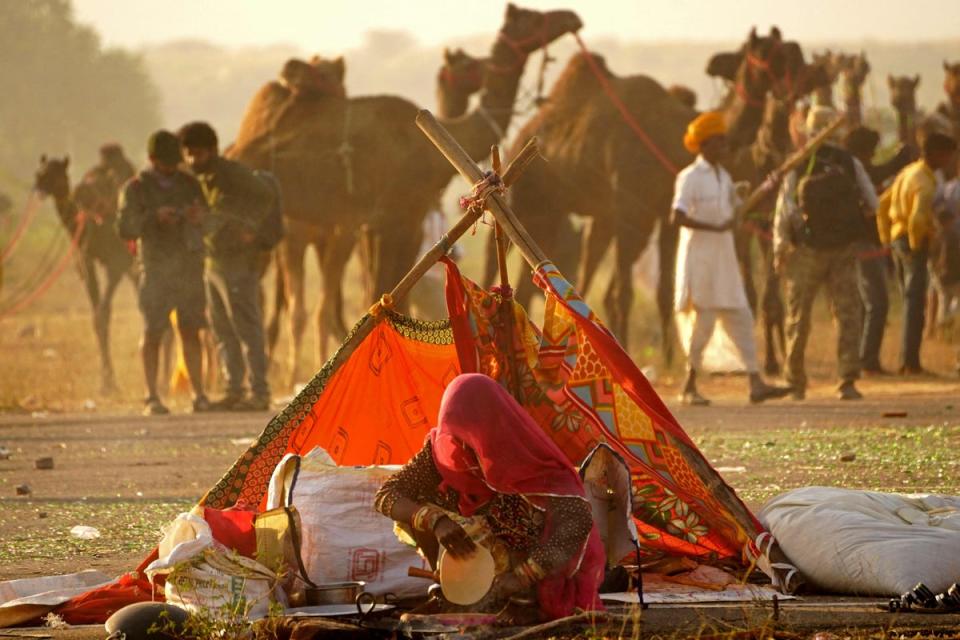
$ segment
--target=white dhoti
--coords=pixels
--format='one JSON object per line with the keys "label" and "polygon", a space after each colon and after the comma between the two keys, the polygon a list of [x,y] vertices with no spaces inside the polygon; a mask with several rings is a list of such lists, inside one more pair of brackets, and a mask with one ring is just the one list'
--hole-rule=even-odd
{"label": "white dhoti", "polygon": [[[732,231],[721,232],[682,227],[679,234],[676,264],[674,307],[676,311],[678,334],[691,368],[700,370],[757,372],[756,344],[753,332],[753,317],[747,301],[736,253]],[[696,221],[719,226],[731,220],[734,214],[734,195],[732,182],[724,169],[716,169],[699,157],[696,162],[678,174],[674,206]]]}

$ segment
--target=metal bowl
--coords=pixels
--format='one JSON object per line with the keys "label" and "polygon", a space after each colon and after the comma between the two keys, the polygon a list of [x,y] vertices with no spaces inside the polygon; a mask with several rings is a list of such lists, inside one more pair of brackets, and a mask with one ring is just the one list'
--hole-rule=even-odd
{"label": "metal bowl", "polygon": [[359,595],[364,593],[365,582],[358,581],[343,582],[322,584],[306,588],[306,601],[308,606],[313,606],[333,604],[355,604]]}

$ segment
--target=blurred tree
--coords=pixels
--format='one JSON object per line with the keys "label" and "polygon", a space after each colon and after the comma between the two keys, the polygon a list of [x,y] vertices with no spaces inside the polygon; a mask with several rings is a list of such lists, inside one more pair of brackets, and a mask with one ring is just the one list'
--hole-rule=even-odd
{"label": "blurred tree", "polygon": [[160,123],[158,94],[138,55],[119,49],[104,49],[94,28],[76,23],[71,0],[0,0],[0,86],[4,87],[0,110],[0,182],[30,182],[40,154],[72,154],[78,167],[86,167],[93,162],[99,146],[107,140],[122,143],[134,159],[141,158],[146,136]]}

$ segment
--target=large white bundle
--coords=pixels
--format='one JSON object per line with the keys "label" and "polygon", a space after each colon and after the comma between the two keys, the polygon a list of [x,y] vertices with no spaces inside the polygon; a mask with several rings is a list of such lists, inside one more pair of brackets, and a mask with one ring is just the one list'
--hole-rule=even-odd
{"label": "large white bundle", "polygon": [[862,595],[896,596],[923,582],[935,592],[941,592],[960,579],[960,497],[936,495],[909,495],[819,487],[807,487],[785,493],[770,500],[759,513],[760,520],[776,539],[787,556],[810,582],[822,590]]}
{"label": "large white bundle", "polygon": [[302,458],[292,454],[285,457],[275,470],[271,480],[268,498],[268,508],[292,505],[298,509],[302,525],[301,555],[308,576],[316,584],[361,580],[367,583],[366,590],[375,594],[393,593],[400,597],[424,595],[428,584],[425,580],[407,577],[408,567],[424,568],[424,561],[413,548],[400,542],[393,531],[393,522],[374,510],[374,497],[383,481],[400,468],[395,466],[338,467],[326,452],[318,448]]}

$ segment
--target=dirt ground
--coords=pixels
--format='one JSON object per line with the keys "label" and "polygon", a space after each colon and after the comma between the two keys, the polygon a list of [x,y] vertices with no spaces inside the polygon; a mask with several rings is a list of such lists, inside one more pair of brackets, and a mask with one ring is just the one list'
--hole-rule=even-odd
{"label": "dirt ground", "polygon": [[[112,575],[134,568],[160,538],[160,527],[196,502],[266,425],[270,413],[189,415],[184,395],[171,397],[172,416],[148,419],[139,416],[142,384],[137,345],[140,323],[132,287],[124,283],[117,296],[111,342],[120,392],[110,397],[99,396],[99,365],[87,307],[76,274],[67,273],[39,303],[15,317],[0,317],[0,451],[9,450],[9,459],[0,453],[0,580],[96,569]],[[960,494],[960,382],[955,371],[956,347],[938,339],[924,342],[923,361],[939,377],[867,379],[861,382],[864,401],[847,403],[834,399],[835,335],[824,304],[818,304],[816,324],[807,359],[812,382],[806,402],[784,401],[749,407],[744,377],[704,378],[700,390],[715,401],[710,408],[676,407],[680,366],[665,367],[660,358],[650,298],[638,297],[630,354],[642,365],[651,367],[658,389],[709,460],[754,510],[782,491],[813,484],[869,489]],[[671,629],[695,630],[733,628],[748,615],[769,616],[763,608],[730,607],[723,609],[651,610],[645,614],[644,633],[670,635]],[[828,613],[839,603],[811,601],[803,606],[783,604],[786,617],[816,625],[833,619],[831,626],[888,626],[889,616],[878,616],[872,602],[855,602],[846,618]],[[285,334],[270,374],[279,408],[289,392]],[[882,358],[889,368],[896,362],[899,310],[895,296]],[[302,356],[306,372],[320,366],[312,328]],[[77,525],[96,526],[101,536],[82,541],[69,533]],[[103,637],[99,627],[58,632],[56,637]],[[348,291],[347,318],[357,318],[363,309],[356,291]],[[468,249],[468,273],[476,273],[480,245]],[[35,459],[48,456],[55,460],[52,470],[34,469]],[[313,307],[317,296],[311,290],[308,302]],[[5,275],[15,281],[16,268]]]}
{"label": "dirt ground", "polygon": [[[147,418],[131,415],[69,414],[35,417],[20,415],[0,416],[0,444],[10,450],[10,458],[0,463],[0,580],[94,568],[113,574],[133,568],[158,539],[160,526],[191,506],[214,483],[266,424],[270,414],[231,414],[225,413]],[[745,405],[740,397],[741,378],[709,380],[703,387],[714,392],[715,406],[704,408],[673,407],[679,419],[727,481],[756,509],[769,497],[795,487],[817,484],[888,490],[960,493],[960,409],[960,383],[949,381],[863,382],[866,400],[849,404],[830,398],[830,385],[815,388],[809,399],[801,403],[788,400],[757,406]],[[68,531],[76,525],[96,526],[102,537],[89,541],[73,538]],[[35,470],[33,461],[46,455],[54,458],[53,470]],[[30,495],[16,496],[19,485],[29,485]],[[664,387],[664,396],[671,398],[673,389]]]}

